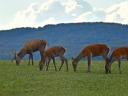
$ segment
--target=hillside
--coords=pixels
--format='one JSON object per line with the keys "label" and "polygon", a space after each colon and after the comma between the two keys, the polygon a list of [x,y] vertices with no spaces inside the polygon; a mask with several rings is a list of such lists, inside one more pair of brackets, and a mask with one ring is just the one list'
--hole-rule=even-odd
{"label": "hillside", "polygon": [[[69,58],[73,57],[71,56],[76,56],[80,51],[82,48],[90,44],[100,43],[104,43],[109,45],[112,49],[117,47],[124,46],[128,46],[128,25],[124,25],[112,23],[104,23],[101,22],[97,23],[75,23],[63,24],[51,25],[47,25],[43,27],[35,28],[19,28],[8,30],[0,31],[0,59],[6,59],[11,58],[7,55],[9,54],[11,50],[16,49],[18,52],[25,42],[26,42],[33,39],[45,39],[48,41],[49,45],[49,46],[62,45],[66,47],[67,48],[67,52],[66,56]],[[37,55],[34,57],[38,59],[40,57]]]}

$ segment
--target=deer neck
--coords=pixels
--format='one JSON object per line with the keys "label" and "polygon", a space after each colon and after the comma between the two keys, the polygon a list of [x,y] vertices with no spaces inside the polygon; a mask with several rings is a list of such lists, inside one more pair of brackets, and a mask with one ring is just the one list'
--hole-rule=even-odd
{"label": "deer neck", "polygon": [[76,57],[76,61],[79,62],[82,58],[83,56],[81,54]]}
{"label": "deer neck", "polygon": [[109,59],[110,66],[112,64],[114,60],[113,55],[114,54],[112,54]]}
{"label": "deer neck", "polygon": [[26,50],[25,49],[21,49],[19,53],[17,55],[21,60],[25,55],[26,54]]}

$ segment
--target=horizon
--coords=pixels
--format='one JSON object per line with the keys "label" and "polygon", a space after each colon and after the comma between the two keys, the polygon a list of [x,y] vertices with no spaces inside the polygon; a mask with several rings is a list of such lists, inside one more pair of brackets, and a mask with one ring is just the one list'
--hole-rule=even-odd
{"label": "horizon", "polygon": [[5,29],[1,30],[0,28],[0,32],[5,31],[13,30],[17,29],[28,28],[34,29],[43,28],[46,26],[52,26],[50,25],[55,26],[65,24],[65,25],[72,24],[92,24],[96,23],[109,24],[115,24],[124,26],[128,26],[128,24],[117,23],[113,22],[73,22],[69,23],[65,23],[51,24],[47,24],[43,26],[33,27],[18,27],[9,29]]}

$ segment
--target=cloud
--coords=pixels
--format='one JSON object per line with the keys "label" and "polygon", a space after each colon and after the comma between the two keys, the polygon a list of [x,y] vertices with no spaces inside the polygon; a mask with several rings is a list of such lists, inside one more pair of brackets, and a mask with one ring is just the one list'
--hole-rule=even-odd
{"label": "cloud", "polygon": [[83,0],[48,0],[41,3],[33,3],[31,4],[26,8],[17,12],[14,17],[10,23],[4,25],[0,25],[0,29],[9,29],[19,27],[34,27],[43,26],[47,24],[68,23],[71,22],[108,22],[114,22],[128,24],[128,12],[125,11],[128,9],[128,1],[123,2],[119,4],[116,4],[112,6],[107,9],[96,9],[90,5],[90,4]]}
{"label": "cloud", "polygon": [[[73,22],[76,17],[85,12],[92,10],[92,9],[91,5],[85,2],[86,1],[80,2],[76,0],[62,0],[64,1],[60,0],[62,1],[56,0],[56,1],[54,0],[53,2],[48,4],[49,7],[48,7],[46,11],[41,10],[37,17],[37,22],[43,22],[44,20],[48,20],[47,19],[52,17],[58,21],[57,23],[64,23]],[[43,6],[45,5],[40,5]],[[86,5],[86,9],[85,7]]]}
{"label": "cloud", "polygon": [[84,1],[85,0],[78,1],[80,0],[47,0],[47,1],[40,3],[33,3],[31,4],[26,8],[22,10],[19,10],[15,15],[13,21],[9,23],[0,27],[2,29],[8,29],[18,27],[34,27],[43,26],[47,24],[65,23],[73,22],[76,17],[85,12],[91,11],[92,9],[91,5]]}
{"label": "cloud", "polygon": [[85,13],[84,13],[77,17],[74,21],[75,22],[84,22],[82,21],[86,22],[91,21],[89,22],[94,21],[92,20],[96,18],[94,17],[92,12],[87,12]]}
{"label": "cloud", "polygon": [[15,14],[14,19],[9,23],[1,26],[0,29],[9,29],[19,27],[29,27],[27,26],[33,27],[37,27],[37,24],[35,20],[36,20],[36,17],[39,12],[37,3],[32,3],[29,7],[23,10],[19,11]]}
{"label": "cloud", "polygon": [[75,10],[76,10],[76,9],[78,6],[76,1],[74,0],[70,1],[72,0],[67,0],[69,1],[64,4],[66,13],[70,13]]}
{"label": "cloud", "polygon": [[114,22],[119,23],[128,24],[128,11],[127,13],[128,5],[128,1],[126,1],[119,4],[116,4],[107,9],[106,12],[107,13],[105,18],[105,22]]}
{"label": "cloud", "polygon": [[128,24],[128,12],[126,12],[128,8],[128,1],[123,2],[118,4],[116,4],[112,6],[107,9],[101,10],[102,9],[98,9],[94,10],[93,8],[93,11],[86,12],[81,14],[76,18],[75,18],[74,22],[102,22],[100,21],[105,22],[112,22],[117,23]]}
{"label": "cloud", "polygon": [[73,14],[78,15],[83,13],[84,12],[92,11],[93,9],[91,5],[83,0],[69,0],[64,4],[65,6],[66,13],[71,14]]}
{"label": "cloud", "polygon": [[74,21],[75,22],[99,22],[104,21],[106,13],[102,10],[93,10],[95,11],[90,11],[82,14],[77,17]]}

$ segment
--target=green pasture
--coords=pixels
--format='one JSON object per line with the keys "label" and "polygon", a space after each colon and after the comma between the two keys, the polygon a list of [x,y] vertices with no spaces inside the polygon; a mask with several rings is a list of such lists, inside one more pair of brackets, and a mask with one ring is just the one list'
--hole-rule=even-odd
{"label": "green pasture", "polygon": [[[112,67],[112,74],[105,74],[104,69],[104,62],[102,61],[93,61],[92,68],[92,73],[87,73],[87,62],[85,61],[81,61],[77,69],[77,72],[73,72],[72,65],[71,67],[71,62],[69,62],[69,70],[70,71],[66,72],[66,66],[63,66],[62,70],[57,72],[55,71],[52,63],[51,62],[49,70],[47,73],[45,70],[41,71],[39,71],[38,66],[38,61],[37,63],[36,61],[34,66],[30,65],[29,67],[25,61],[19,66],[16,66],[16,64],[9,61],[0,61],[0,96],[127,96],[128,94],[128,63],[127,61],[123,61],[121,66],[122,68],[122,74],[119,74],[118,67],[117,63],[115,62]],[[59,60],[57,63],[57,67],[59,68],[60,64]]]}

